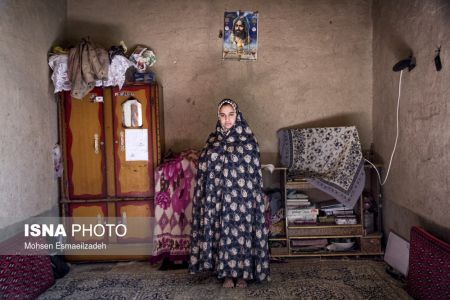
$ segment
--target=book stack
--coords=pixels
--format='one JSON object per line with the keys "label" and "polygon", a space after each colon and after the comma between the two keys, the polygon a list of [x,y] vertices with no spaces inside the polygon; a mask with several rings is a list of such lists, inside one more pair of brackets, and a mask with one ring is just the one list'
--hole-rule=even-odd
{"label": "book stack", "polygon": [[287,190],[286,209],[287,218],[289,223],[300,224],[307,224],[316,223],[317,217],[319,211],[316,207],[311,205],[308,195],[305,194],[298,190]]}
{"label": "book stack", "polygon": [[357,224],[357,220],[355,215],[344,215],[342,216],[336,216],[335,219],[335,223],[338,225],[353,225]]}
{"label": "book stack", "polygon": [[334,218],[335,224],[340,225],[357,224],[357,219],[355,214],[354,213],[353,209],[350,209],[346,207],[342,204],[332,204],[330,205],[325,205],[321,206],[320,210],[327,216],[334,216]]}
{"label": "book stack", "polygon": [[287,205],[291,207],[306,207],[311,205],[308,195],[305,194],[298,190],[287,190]]}
{"label": "book stack", "polygon": [[315,224],[317,220],[317,217],[319,213],[319,210],[313,206],[306,208],[300,208],[287,210],[287,218],[289,223],[300,224]]}

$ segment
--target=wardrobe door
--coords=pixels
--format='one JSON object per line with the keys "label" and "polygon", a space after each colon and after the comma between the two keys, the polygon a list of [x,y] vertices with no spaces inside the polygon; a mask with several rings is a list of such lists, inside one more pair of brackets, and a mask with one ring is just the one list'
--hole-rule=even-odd
{"label": "wardrobe door", "polygon": [[116,216],[121,219],[121,223],[126,224],[127,228],[127,232],[126,236],[117,238],[119,243],[151,242],[153,229],[152,222],[154,213],[152,211],[152,201],[124,201],[116,203]]}
{"label": "wardrobe door", "polygon": [[153,149],[151,110],[151,86],[147,85],[140,86],[124,86],[120,91],[117,87],[113,88],[113,131],[114,153],[116,197],[148,197],[154,195],[153,170],[154,166],[152,149]]}
{"label": "wardrobe door", "polygon": [[83,233],[83,230],[74,232],[73,236],[71,238],[71,242],[104,242],[108,240],[108,234],[100,235],[101,231],[100,230],[97,237],[94,233],[94,228],[98,223],[103,225],[106,221],[108,216],[107,211],[107,202],[97,202],[95,203],[75,203],[69,204],[69,217],[71,217],[71,221],[75,224],[79,225],[82,229],[86,229]]}
{"label": "wardrobe door", "polygon": [[69,92],[64,92],[64,109],[66,156],[68,188],[69,199],[82,199],[103,198],[106,194],[105,167],[104,131],[103,112],[103,102],[95,102],[96,97],[103,97],[103,91],[99,88],[95,88],[81,100],[72,98]]}

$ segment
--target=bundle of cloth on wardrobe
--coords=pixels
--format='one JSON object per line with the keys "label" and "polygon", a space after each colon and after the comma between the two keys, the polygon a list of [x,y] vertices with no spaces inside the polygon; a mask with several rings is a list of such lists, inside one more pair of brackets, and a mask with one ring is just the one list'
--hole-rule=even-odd
{"label": "bundle of cloth on wardrobe", "polygon": [[355,126],[348,127],[307,128],[291,129],[283,129],[278,132],[279,143],[280,161],[282,165],[288,168],[288,178],[293,179],[300,177],[305,178],[314,186],[332,196],[338,201],[347,207],[353,208],[362,192],[365,182],[364,159],[362,153],[358,132]]}
{"label": "bundle of cloth on wardrobe", "polygon": [[109,51],[85,37],[78,45],[69,50],[65,50],[60,47],[54,47],[55,50],[49,58],[49,65],[53,71],[51,78],[55,88],[54,92],[71,91],[71,96],[77,99],[81,99],[91,91],[95,86],[118,86],[121,90],[126,78],[126,71],[131,67],[136,65],[133,61],[124,56],[126,51],[125,45],[117,46],[112,46]]}

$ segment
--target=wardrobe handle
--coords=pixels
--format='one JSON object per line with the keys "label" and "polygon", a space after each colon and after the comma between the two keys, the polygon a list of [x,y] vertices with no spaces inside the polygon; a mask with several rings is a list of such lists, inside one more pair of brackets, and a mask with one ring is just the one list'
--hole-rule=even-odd
{"label": "wardrobe handle", "polygon": [[125,150],[125,138],[124,133],[122,130],[120,133],[120,149],[123,153]]}
{"label": "wardrobe handle", "polygon": [[122,224],[127,225],[127,216],[126,212],[122,212]]}
{"label": "wardrobe handle", "polygon": [[99,140],[99,136],[98,134],[94,134],[94,151],[97,155],[100,151],[99,152],[100,145]]}
{"label": "wardrobe handle", "polygon": [[102,224],[102,218],[101,214],[97,214],[97,224]]}
{"label": "wardrobe handle", "polygon": [[120,224],[127,225],[127,216],[126,212],[122,212],[121,214],[121,218],[118,219],[117,223]]}

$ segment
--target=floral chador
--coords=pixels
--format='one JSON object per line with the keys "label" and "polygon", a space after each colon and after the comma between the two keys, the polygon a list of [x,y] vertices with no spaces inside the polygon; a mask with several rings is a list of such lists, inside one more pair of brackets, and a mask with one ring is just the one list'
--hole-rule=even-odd
{"label": "floral chador", "polygon": [[235,102],[229,99],[225,99],[219,105],[219,110],[222,105],[227,104],[231,105],[236,113],[236,123],[227,131],[221,127],[220,122],[217,123],[216,129],[209,137],[199,159],[199,166],[193,201],[191,248],[189,269],[191,273],[209,270],[217,273],[218,278],[232,277],[259,281],[268,280],[270,274],[268,244],[268,229],[265,224],[264,207],[264,195],[262,189],[262,174],[260,166],[260,156],[259,147],[255,137]]}

